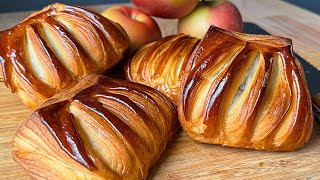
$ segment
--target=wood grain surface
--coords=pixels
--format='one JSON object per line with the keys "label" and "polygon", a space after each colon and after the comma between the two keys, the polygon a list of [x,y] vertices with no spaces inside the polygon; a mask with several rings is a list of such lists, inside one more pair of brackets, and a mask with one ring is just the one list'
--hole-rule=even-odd
{"label": "wood grain surface", "polygon": [[[228,179],[232,178],[241,179],[320,179],[320,129],[318,123],[315,123],[314,130],[309,142],[305,147],[294,152],[271,152],[232,148],[225,147],[214,145],[201,144],[193,141],[189,138],[182,131],[175,137],[150,173],[149,179]],[[272,34],[276,35],[285,36],[293,39],[294,50],[311,64],[320,69],[320,16],[300,8],[278,0],[233,0],[240,10],[245,21],[254,22]],[[27,175],[20,166],[13,161],[11,154],[11,142],[15,132],[23,121],[30,115],[31,111],[21,104],[15,96],[11,94],[10,90],[5,87],[4,83],[0,82],[0,179],[29,179]],[[29,15],[29,12],[0,14],[0,29],[5,29],[15,25]],[[160,26],[164,36],[176,33],[177,20],[167,20],[155,18]],[[109,6],[107,5],[92,6],[92,8],[100,12]]]}

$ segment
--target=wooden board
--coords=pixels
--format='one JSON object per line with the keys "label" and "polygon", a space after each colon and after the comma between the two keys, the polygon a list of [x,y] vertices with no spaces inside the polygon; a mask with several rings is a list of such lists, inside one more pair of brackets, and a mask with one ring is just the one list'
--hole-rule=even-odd
{"label": "wooden board", "polygon": [[[303,148],[297,151],[281,153],[232,148],[197,143],[188,138],[182,131],[175,137],[151,172],[149,179],[225,179],[229,178],[248,179],[286,179],[290,178],[301,179],[320,179],[320,143],[319,124],[315,123],[314,131],[308,144]],[[286,36],[293,39],[294,47],[295,51],[320,70],[320,17],[312,13],[302,9],[277,0],[232,0],[239,8],[245,21],[254,22],[272,34]],[[31,111],[22,105],[14,95],[13,96],[3,83],[0,83],[0,179],[29,179],[26,173],[12,160],[11,151],[11,142],[14,135],[20,124],[30,115]],[[16,13],[0,14],[0,29],[6,29],[16,24],[27,16],[31,12]],[[159,23],[164,36],[176,33],[177,20],[170,20],[156,19]],[[103,11],[108,5],[92,6],[97,11]]]}

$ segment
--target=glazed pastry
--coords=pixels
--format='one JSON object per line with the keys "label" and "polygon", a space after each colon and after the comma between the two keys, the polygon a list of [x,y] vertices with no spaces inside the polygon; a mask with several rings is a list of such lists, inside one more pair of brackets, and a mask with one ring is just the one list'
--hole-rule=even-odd
{"label": "glazed pastry", "polygon": [[146,179],[149,169],[157,160],[174,133],[179,129],[179,124],[174,107],[168,99],[159,92],[149,87],[131,82],[113,79],[102,76],[88,75],[69,91],[57,95],[43,104],[40,108],[35,110],[29,119],[19,128],[13,141],[13,157],[27,172],[34,179],[84,179]]}
{"label": "glazed pastry", "polygon": [[187,63],[178,104],[179,119],[184,129],[191,138],[197,141],[212,144],[220,144],[226,146],[258,149],[276,151],[291,151],[303,146],[309,139],[313,125],[313,118],[310,95],[307,87],[303,69],[293,53],[291,40],[281,37],[258,35],[251,35],[234,32],[229,32],[212,26],[198,45]]}
{"label": "glazed pastry", "polygon": [[122,55],[128,45],[128,37],[123,28],[105,18],[99,14],[83,8],[59,4],[55,4],[45,8],[38,12],[34,13],[21,23],[10,29],[0,32],[0,55],[1,69],[0,78],[4,80],[6,84],[20,99],[25,104],[30,108],[34,108],[53,95],[65,89],[74,85],[80,79],[86,75],[94,73],[98,74],[103,73],[115,65],[122,57]]}
{"label": "glazed pastry", "polygon": [[198,41],[197,39],[181,34],[166,37],[158,41],[147,44],[141,47],[132,53],[129,57],[124,68],[125,76],[127,80],[143,84],[154,88],[166,95],[175,103],[177,102],[177,96],[180,91],[181,81],[186,63]]}

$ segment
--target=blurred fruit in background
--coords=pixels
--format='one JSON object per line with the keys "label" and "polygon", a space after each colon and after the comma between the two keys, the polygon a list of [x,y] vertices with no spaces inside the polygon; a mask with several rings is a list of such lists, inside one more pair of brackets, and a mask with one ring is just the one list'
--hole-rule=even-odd
{"label": "blurred fruit in background", "polygon": [[198,2],[198,0],[131,0],[132,3],[139,9],[145,13],[150,15],[153,16],[165,18],[179,18],[184,16],[191,12],[196,6]]}
{"label": "blurred fruit in background", "polygon": [[198,5],[192,12],[178,20],[178,32],[186,34],[198,38],[202,38],[210,26],[214,25],[227,30],[231,31],[235,31],[242,32],[242,18],[240,13],[236,6],[232,3],[228,1],[220,0],[216,0],[212,1],[200,1]]}
{"label": "blurred fruit in background", "polygon": [[130,7],[122,5],[117,5],[119,6],[113,6],[107,9],[101,13],[103,16],[111,20],[120,24],[126,31],[129,37],[130,41],[130,46],[129,44],[130,49],[135,49],[135,48],[147,43],[150,42],[160,39],[162,37],[160,29],[158,25],[153,18],[149,16],[137,9]]}

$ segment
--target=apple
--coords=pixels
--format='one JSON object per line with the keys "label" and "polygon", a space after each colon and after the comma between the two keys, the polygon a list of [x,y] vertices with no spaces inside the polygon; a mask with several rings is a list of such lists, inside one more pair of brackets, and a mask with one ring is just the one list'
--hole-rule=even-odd
{"label": "apple", "polygon": [[161,39],[162,35],[160,29],[158,25],[153,18],[137,9],[130,7],[122,5],[117,5],[107,9],[101,13],[103,16],[115,22],[120,24],[125,30],[129,36],[130,42],[129,47],[131,50],[136,48],[147,43]]}
{"label": "apple", "polygon": [[198,0],[131,0],[132,3],[136,6],[142,11],[149,15],[159,17],[172,19],[173,18],[179,18],[184,16],[191,12],[196,6],[198,2]]}
{"label": "apple", "polygon": [[240,13],[236,6],[232,3],[228,1],[218,0],[213,1],[205,1],[199,2],[198,6],[188,15],[179,19],[178,24],[178,33],[182,33],[199,38],[203,37],[211,25],[219,27],[226,30],[242,32],[242,18]]}

